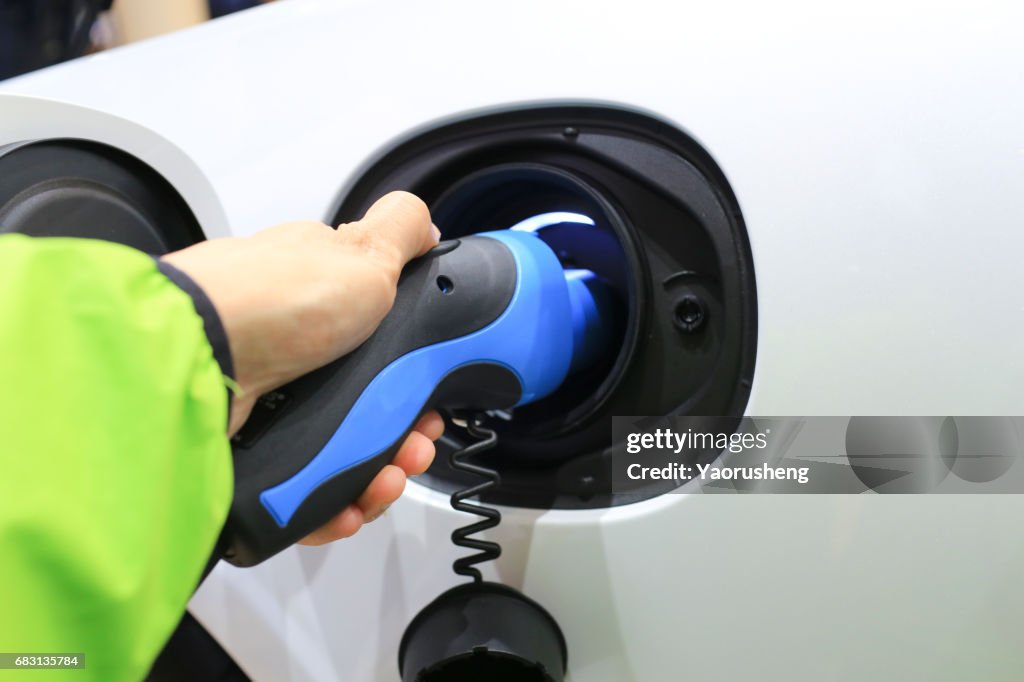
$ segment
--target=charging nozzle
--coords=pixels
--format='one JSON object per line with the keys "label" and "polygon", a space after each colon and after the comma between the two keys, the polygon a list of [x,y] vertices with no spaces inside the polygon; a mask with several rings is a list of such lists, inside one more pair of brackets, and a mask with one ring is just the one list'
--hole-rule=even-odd
{"label": "charging nozzle", "polygon": [[609,352],[612,337],[611,330],[615,322],[614,303],[610,290],[604,282],[590,270],[580,269],[566,269],[565,276],[570,301],[573,335],[573,350],[569,373],[574,373],[591,367]]}
{"label": "charging nozzle", "polygon": [[[611,330],[615,321],[613,298],[607,284],[591,270],[578,268],[565,269],[565,277],[570,299],[573,334],[573,351],[569,374],[575,373],[592,366],[610,349],[612,335]],[[594,228],[595,222],[588,216],[577,213],[561,211],[541,214],[523,220],[510,227],[511,231],[528,232],[541,236],[547,228],[569,225]]]}

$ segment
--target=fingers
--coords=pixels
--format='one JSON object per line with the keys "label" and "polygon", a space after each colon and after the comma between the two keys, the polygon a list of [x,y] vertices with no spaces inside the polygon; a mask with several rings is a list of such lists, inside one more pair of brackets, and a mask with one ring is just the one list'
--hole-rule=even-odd
{"label": "fingers", "polygon": [[435,454],[434,442],[442,435],[444,428],[444,422],[440,415],[435,410],[422,416],[397,453],[392,463],[400,468],[409,476],[415,476],[421,474],[427,470],[433,461]]}
{"label": "fingers", "polygon": [[355,503],[350,505],[321,527],[300,541],[299,544],[310,546],[321,545],[352,536],[365,524],[377,518],[395,501],[399,498],[405,486],[406,476],[402,469],[393,465],[387,465],[380,471]]}
{"label": "fingers", "polygon": [[435,454],[434,442],[422,433],[414,430],[407,438],[395,456],[393,463],[408,475],[413,476],[421,474],[430,466]]}
{"label": "fingers", "polygon": [[364,521],[363,511],[357,505],[349,505],[344,510],[318,529],[301,540],[298,544],[309,546],[317,546],[325,544],[354,535],[361,527]]}
{"label": "fingers", "polygon": [[356,502],[357,506],[361,509],[364,517],[364,523],[368,523],[379,517],[392,504],[400,497],[404,489],[407,478],[405,472],[399,467],[392,465],[386,465],[378,474]]}
{"label": "fingers", "polygon": [[444,423],[443,419],[439,413],[434,410],[423,415],[414,427],[414,430],[420,432],[432,441],[438,440],[444,432]]}
{"label": "fingers", "polygon": [[303,539],[298,544],[314,546],[353,536],[364,524],[371,522],[383,514],[386,509],[401,496],[408,476],[413,476],[423,473],[430,466],[435,454],[434,441],[443,434],[444,422],[440,415],[433,411],[425,414],[418,422],[397,453],[392,463],[381,470],[354,504],[350,505],[326,524]]}
{"label": "fingers", "polygon": [[348,227],[363,231],[393,254],[397,260],[395,264],[399,270],[410,260],[424,253],[438,243],[439,233],[432,223],[427,206],[421,199],[407,192],[396,191],[383,196],[372,205],[362,220]]}

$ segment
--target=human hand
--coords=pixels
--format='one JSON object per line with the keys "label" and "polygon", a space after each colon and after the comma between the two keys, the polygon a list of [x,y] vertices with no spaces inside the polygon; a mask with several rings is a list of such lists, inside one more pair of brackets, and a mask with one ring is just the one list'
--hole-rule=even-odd
{"label": "human hand", "polygon": [[[312,221],[281,224],[249,237],[210,240],[162,257],[165,261],[187,274],[201,287],[216,309],[226,332],[240,391],[233,397],[229,434],[235,433],[247,419],[258,397],[351,351],[369,337],[390,310],[395,298],[398,279],[404,264],[435,246],[439,236],[422,201],[407,192],[392,192],[375,203],[362,220],[334,228]],[[407,476],[422,473],[434,458],[434,442],[443,432],[443,422],[437,413],[429,413],[420,420],[396,454],[392,464],[381,470],[358,500],[301,543],[320,544],[354,534],[363,523],[373,520],[401,495]]]}

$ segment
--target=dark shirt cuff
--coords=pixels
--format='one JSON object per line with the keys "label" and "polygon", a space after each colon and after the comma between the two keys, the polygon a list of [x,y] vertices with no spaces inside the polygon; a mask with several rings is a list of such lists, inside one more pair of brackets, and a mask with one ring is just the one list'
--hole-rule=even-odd
{"label": "dark shirt cuff", "polygon": [[[196,311],[203,321],[204,330],[213,351],[213,355],[219,366],[223,375],[234,381],[235,377],[233,364],[228,341],[222,322],[211,301],[202,289],[187,275],[182,271],[157,257],[156,262],[159,271],[191,297]],[[232,396],[229,390],[228,396],[229,414]]]}

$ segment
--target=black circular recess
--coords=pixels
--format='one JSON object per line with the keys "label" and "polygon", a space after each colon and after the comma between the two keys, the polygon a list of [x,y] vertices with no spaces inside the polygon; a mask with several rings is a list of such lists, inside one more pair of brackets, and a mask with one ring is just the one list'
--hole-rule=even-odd
{"label": "black circular recess", "polygon": [[20,143],[0,147],[0,234],[16,232],[36,236],[65,236],[101,239],[121,243],[155,255],[182,248],[201,240],[202,230],[184,200],[160,174],[133,156],[99,143],[77,140],[54,139]]}
{"label": "black circular recess", "polygon": [[[514,411],[489,415],[486,424],[499,432],[498,447],[479,457],[480,464],[501,470],[502,485],[483,496],[486,502],[540,508],[597,508],[639,501],[674,489],[674,481],[639,481],[629,489],[611,483],[612,416],[673,415],[742,416],[748,401],[755,361],[758,310],[750,244],[738,204],[721,170],[698,142],[667,122],[633,110],[609,105],[559,105],[541,104],[488,112],[446,122],[408,137],[374,159],[342,193],[329,218],[335,224],[359,219],[372,202],[390,190],[408,190],[425,199],[445,239],[512,226],[537,216],[561,212],[589,219],[556,223],[538,233],[558,254],[566,268],[590,268],[610,286],[620,313],[612,350],[598,366],[569,379],[554,395]],[[447,493],[475,482],[448,467],[447,453],[467,442],[464,430],[450,423],[433,466],[419,481]]]}
{"label": "black circular recess", "polygon": [[543,607],[517,590],[502,584],[487,582],[472,582],[459,585],[443,593],[419,612],[406,629],[399,647],[399,669],[403,682],[563,682],[567,665],[566,640],[557,622]]}

